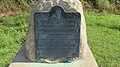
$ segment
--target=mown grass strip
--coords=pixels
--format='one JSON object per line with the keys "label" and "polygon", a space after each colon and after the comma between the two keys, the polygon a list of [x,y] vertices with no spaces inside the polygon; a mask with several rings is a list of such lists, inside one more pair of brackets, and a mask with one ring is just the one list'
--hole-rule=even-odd
{"label": "mown grass strip", "polygon": [[104,14],[88,13],[86,11],[85,15],[86,17],[87,27],[88,43],[93,52],[96,59],[100,67],[119,67],[120,65],[120,48],[119,50],[120,44],[120,16],[118,15],[103,13]]}

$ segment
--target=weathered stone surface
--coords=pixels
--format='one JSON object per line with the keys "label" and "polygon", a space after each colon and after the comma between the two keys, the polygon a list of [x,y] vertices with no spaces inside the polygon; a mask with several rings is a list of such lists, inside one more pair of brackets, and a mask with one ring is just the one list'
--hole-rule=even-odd
{"label": "weathered stone surface", "polygon": [[[40,61],[36,59],[35,58],[35,44],[34,40],[35,42],[34,36],[35,32],[34,34],[34,13],[37,12],[48,12],[50,11],[52,7],[57,6],[62,6],[66,12],[79,12],[81,15],[81,28],[80,32],[81,30],[80,37],[80,44],[81,42],[80,49],[80,58],[83,59],[84,59],[86,52],[85,54],[86,50],[87,43],[86,30],[86,26],[84,17],[82,5],[80,1],[78,0],[39,0],[33,7],[31,11],[31,15],[29,23],[29,29],[27,33],[26,42],[26,54],[28,58],[29,59],[33,61]],[[40,59],[41,62],[42,60],[46,62],[50,62],[51,59]],[[60,59],[56,60],[55,58],[55,61],[57,61]],[[62,59],[66,59],[64,58],[59,58]],[[54,61],[53,62],[54,64]]]}

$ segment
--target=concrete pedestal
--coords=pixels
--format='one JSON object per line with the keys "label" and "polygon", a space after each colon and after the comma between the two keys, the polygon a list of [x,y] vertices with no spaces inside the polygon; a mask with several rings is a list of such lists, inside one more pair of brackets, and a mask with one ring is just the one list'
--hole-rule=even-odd
{"label": "concrete pedestal", "polygon": [[41,63],[33,62],[27,59],[25,55],[25,47],[26,49],[25,45],[25,43],[21,48],[19,52],[18,52],[13,61],[9,66],[10,67],[98,67],[98,66],[92,53],[89,47],[87,45],[87,53],[85,59],[71,62],[72,63],[59,63],[55,64]]}

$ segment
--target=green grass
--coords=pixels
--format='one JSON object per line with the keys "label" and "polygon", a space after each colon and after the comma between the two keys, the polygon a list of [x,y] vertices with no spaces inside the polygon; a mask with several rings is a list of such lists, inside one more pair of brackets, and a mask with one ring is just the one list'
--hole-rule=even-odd
{"label": "green grass", "polygon": [[27,25],[29,15],[25,14],[26,15],[22,15],[13,17],[6,17],[0,18],[0,67],[8,67],[9,64],[12,60],[15,55],[18,51],[20,47],[23,43],[25,39],[26,29],[27,31],[28,23]]}
{"label": "green grass", "polygon": [[85,16],[86,16],[87,27],[88,43],[91,49],[94,54],[95,57],[97,61],[99,66],[102,67],[120,67],[120,15],[106,14],[102,13],[104,14],[87,13],[87,11]]}
{"label": "green grass", "polygon": [[[119,15],[109,14],[105,13],[99,14],[92,12],[85,12],[86,21],[87,25],[87,29],[88,43],[97,61],[99,66],[102,67],[120,67],[120,35],[120,17]],[[0,67],[8,67],[8,66],[14,57],[15,55],[18,51],[23,43],[24,42],[27,29],[28,25],[29,16],[28,14],[24,14],[24,15],[15,16],[11,17],[6,17],[0,18]]]}

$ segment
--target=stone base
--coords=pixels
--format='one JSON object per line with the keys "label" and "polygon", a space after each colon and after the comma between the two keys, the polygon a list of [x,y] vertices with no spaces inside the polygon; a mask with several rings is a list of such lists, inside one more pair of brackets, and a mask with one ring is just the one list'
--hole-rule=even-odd
{"label": "stone base", "polygon": [[90,46],[87,46],[87,50],[85,59],[71,62],[72,63],[59,63],[55,64],[41,63],[33,62],[27,59],[25,55],[25,47],[26,49],[25,45],[25,43],[17,54],[13,61],[9,66],[10,67],[98,67],[98,66],[92,53],[89,47]]}

